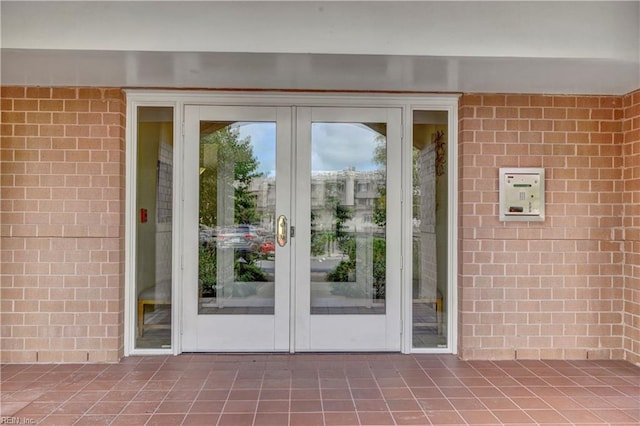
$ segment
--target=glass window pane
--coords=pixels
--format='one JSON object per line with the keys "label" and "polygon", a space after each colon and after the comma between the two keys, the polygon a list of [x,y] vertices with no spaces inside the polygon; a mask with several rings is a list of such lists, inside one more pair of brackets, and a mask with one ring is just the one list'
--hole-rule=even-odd
{"label": "glass window pane", "polygon": [[311,314],[385,314],[386,255],[386,123],[312,123],[312,170],[310,194],[311,200],[311,251],[310,256],[311,272]]}
{"label": "glass window pane", "polygon": [[200,142],[199,233],[199,295],[198,314],[274,314],[275,243],[274,239],[275,217],[275,164],[276,124],[271,122],[202,122]]}
{"label": "glass window pane", "polygon": [[137,216],[136,239],[136,287],[137,301],[136,348],[171,348],[171,298],[172,254],[172,216],[173,154],[173,107],[139,107],[137,111],[138,121],[137,146],[137,193],[136,208]]}
{"label": "glass window pane", "polygon": [[413,347],[418,348],[447,347],[447,317],[446,313],[448,280],[447,273],[447,251],[448,187],[446,166],[447,160],[447,112],[417,111],[414,114],[413,136],[413,271]]}

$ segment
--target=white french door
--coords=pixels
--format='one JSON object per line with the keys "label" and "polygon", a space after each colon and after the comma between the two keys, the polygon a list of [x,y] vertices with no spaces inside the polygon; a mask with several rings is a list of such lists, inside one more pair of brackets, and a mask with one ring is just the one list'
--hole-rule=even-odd
{"label": "white french door", "polygon": [[401,338],[400,292],[401,244],[401,163],[400,156],[401,114],[399,108],[185,106],[185,140],[182,302],[182,351],[399,351]]}

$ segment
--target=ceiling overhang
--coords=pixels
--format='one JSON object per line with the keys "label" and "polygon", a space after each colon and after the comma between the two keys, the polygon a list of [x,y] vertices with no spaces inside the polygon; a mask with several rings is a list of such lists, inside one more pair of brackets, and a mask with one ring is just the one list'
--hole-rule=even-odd
{"label": "ceiling overhang", "polygon": [[1,81],[3,85],[88,86],[292,90],[602,94],[625,94],[640,88],[640,1],[499,2],[365,1],[230,2],[216,1],[181,2],[177,1],[5,1],[0,2],[1,20]]}

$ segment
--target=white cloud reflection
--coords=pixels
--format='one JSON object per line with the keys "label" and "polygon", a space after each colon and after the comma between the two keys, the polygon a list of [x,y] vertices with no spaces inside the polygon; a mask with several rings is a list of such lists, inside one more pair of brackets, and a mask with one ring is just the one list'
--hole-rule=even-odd
{"label": "white cloud reflection", "polygon": [[[312,172],[333,171],[339,171],[354,166],[356,170],[365,171],[378,169],[379,165],[374,163],[373,159],[379,134],[365,125],[348,123],[312,123],[312,156],[311,160]],[[253,152],[259,162],[259,172],[263,173],[268,176],[275,176],[275,156],[276,132],[275,123],[237,123],[241,138],[250,137]]]}

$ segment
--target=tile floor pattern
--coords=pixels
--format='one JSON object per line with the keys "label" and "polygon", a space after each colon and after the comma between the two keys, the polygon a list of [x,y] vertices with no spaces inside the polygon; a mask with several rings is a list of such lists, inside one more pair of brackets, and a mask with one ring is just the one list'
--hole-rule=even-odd
{"label": "tile floor pattern", "polygon": [[319,354],[187,355],[130,357],[117,364],[61,364],[1,365],[1,414],[4,423],[19,421],[23,424],[62,425],[278,425],[427,425],[431,424],[514,425],[540,424],[549,425],[640,425],[640,367],[621,361],[484,361],[466,362],[449,355],[357,354]]}

